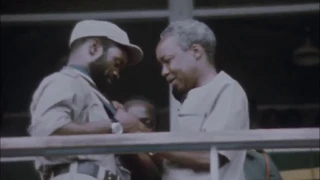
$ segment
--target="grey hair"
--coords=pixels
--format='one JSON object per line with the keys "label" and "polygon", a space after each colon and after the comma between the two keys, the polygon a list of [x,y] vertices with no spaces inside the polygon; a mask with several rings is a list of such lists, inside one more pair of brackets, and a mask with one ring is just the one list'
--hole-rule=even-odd
{"label": "grey hair", "polygon": [[180,47],[181,46],[182,50],[187,51],[190,47],[190,46],[194,44],[198,44],[202,46],[204,49],[209,59],[210,63],[214,64],[214,57],[216,46],[216,39],[215,35],[211,29],[204,23],[197,20],[189,19],[191,20],[182,20],[173,22],[168,25],[165,30],[163,30],[159,38],[163,38],[169,36],[178,36],[179,42]]}

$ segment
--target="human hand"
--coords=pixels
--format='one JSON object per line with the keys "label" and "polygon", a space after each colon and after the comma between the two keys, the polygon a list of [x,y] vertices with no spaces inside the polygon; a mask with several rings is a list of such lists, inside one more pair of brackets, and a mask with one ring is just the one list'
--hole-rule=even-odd
{"label": "human hand", "polygon": [[146,126],[145,127],[145,123],[144,125],[140,120],[141,125],[140,123],[140,131],[143,132],[150,133],[148,132],[153,132],[152,129],[151,129]]}
{"label": "human hand", "polygon": [[129,113],[122,108],[118,108],[116,113],[114,117],[117,119],[122,126],[124,130],[124,132],[130,133],[135,132],[141,131],[142,128],[141,125],[142,124],[137,117],[133,114]]}
{"label": "human hand", "polygon": [[124,106],[119,102],[117,101],[113,101],[111,102],[115,109],[124,109]]}
{"label": "human hand", "polygon": [[132,113],[127,112],[125,109],[121,108],[119,108],[116,113],[115,117],[123,127],[124,131],[125,132],[129,133],[140,132],[152,132],[152,129],[149,128],[143,124],[137,116]]}

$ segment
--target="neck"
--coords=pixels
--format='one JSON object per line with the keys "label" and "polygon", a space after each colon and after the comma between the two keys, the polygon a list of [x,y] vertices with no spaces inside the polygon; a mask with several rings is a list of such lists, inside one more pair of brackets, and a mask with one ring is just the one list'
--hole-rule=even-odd
{"label": "neck", "polygon": [[196,84],[196,87],[200,87],[205,85],[211,81],[212,81],[212,80],[217,74],[217,72],[215,68],[211,65],[206,65],[202,67],[201,66],[201,70]]}
{"label": "neck", "polygon": [[84,60],[81,56],[75,54],[71,54],[68,60],[68,64],[66,65],[74,65],[88,69],[88,62]]}

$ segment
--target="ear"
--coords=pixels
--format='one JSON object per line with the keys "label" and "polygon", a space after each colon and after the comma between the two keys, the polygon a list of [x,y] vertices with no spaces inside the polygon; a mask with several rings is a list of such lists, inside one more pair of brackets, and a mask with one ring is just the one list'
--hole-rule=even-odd
{"label": "ear", "polygon": [[201,45],[197,44],[193,44],[190,48],[190,51],[191,49],[193,55],[196,60],[198,60],[202,57],[205,52],[204,53],[204,49]]}
{"label": "ear", "polygon": [[92,38],[94,39],[90,39],[88,43],[89,43],[89,52],[90,56],[92,56],[94,58],[101,56],[101,55],[103,52],[103,48],[101,40],[97,38]]}

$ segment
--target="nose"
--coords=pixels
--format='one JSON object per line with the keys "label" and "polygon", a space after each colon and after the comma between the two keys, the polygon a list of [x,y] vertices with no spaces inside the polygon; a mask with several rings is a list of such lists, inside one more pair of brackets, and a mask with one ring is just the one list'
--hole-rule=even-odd
{"label": "nose", "polygon": [[169,73],[169,69],[164,65],[162,65],[161,75],[164,77],[166,77]]}

